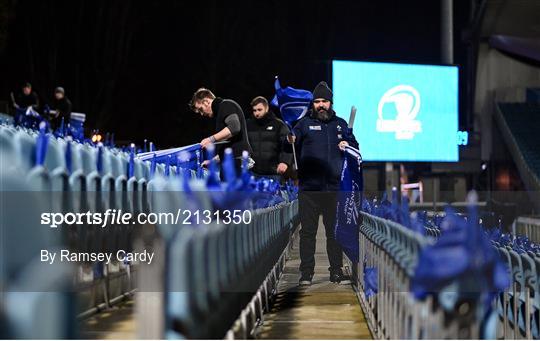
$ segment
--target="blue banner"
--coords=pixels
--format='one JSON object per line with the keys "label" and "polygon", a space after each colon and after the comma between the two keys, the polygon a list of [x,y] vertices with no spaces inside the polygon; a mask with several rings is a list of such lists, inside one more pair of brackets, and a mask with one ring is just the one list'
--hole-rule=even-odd
{"label": "blue banner", "polygon": [[274,86],[275,88],[276,94],[271,102],[272,105],[278,107],[284,121],[291,127],[292,127],[295,122],[305,116],[305,115],[309,109],[313,96],[311,92],[307,90],[297,89],[289,87],[282,88],[278,78],[276,77]]}
{"label": "blue banner", "polygon": [[360,214],[362,201],[363,185],[363,179],[361,163],[362,159],[359,150],[351,147],[347,147],[345,153],[341,177],[340,191],[338,195],[337,204],[335,234],[336,239],[349,259],[356,263],[359,261],[359,234]]}
{"label": "blue banner", "polygon": [[196,152],[201,150],[200,144],[199,143],[186,146],[167,149],[163,150],[146,152],[137,154],[136,158],[142,161],[150,161],[154,160],[156,163],[160,163],[172,165],[177,165],[183,168],[188,169],[196,169],[198,165],[197,164],[197,159]]}

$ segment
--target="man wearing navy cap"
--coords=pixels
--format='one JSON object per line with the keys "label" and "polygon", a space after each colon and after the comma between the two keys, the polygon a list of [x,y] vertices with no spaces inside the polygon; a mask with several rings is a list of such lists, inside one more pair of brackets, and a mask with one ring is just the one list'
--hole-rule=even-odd
{"label": "man wearing navy cap", "polygon": [[343,160],[343,150],[347,145],[358,147],[356,140],[352,133],[348,128],[346,121],[336,115],[332,108],[333,93],[325,82],[321,82],[314,88],[312,106],[304,118],[299,121],[293,129],[293,134],[288,137],[289,142],[295,144],[298,160],[298,174],[300,191],[299,206],[301,224],[300,237],[300,256],[301,260],[300,269],[301,274],[300,285],[307,286],[311,284],[314,272],[315,262],[314,258],[319,215],[322,215],[326,234],[326,247],[329,261],[330,281],[336,283],[346,284],[350,283],[350,279],[343,274],[342,267],[343,263],[342,249],[335,239],[334,231],[336,216],[337,192],[340,188],[340,182]]}

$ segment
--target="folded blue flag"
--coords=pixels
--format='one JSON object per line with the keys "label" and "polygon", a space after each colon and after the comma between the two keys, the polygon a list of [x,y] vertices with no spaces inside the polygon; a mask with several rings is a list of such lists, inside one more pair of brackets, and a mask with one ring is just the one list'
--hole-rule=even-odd
{"label": "folded blue flag", "polygon": [[297,89],[290,87],[282,88],[279,81],[278,77],[276,77],[274,86],[276,93],[271,102],[272,106],[278,107],[284,121],[292,128],[293,123],[305,116],[305,115],[309,109],[313,96],[311,92],[307,90]]}

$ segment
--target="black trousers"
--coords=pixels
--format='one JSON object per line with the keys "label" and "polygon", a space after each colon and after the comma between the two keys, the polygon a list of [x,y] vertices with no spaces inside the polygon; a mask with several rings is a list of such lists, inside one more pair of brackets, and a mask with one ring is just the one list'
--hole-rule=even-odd
{"label": "black trousers", "polygon": [[316,236],[318,227],[319,217],[322,214],[326,237],[326,248],[330,266],[329,271],[341,269],[343,261],[342,249],[335,239],[334,231],[336,219],[336,214],[337,192],[306,192],[299,193],[299,210],[301,226],[300,233],[300,259],[301,257],[300,272],[303,274],[314,274],[315,260],[314,256],[316,247]]}

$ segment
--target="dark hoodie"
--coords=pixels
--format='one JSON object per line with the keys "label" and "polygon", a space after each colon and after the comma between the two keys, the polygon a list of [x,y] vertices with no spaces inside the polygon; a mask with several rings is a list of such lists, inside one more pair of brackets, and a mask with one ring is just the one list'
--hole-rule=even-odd
{"label": "dark hoodie", "polygon": [[309,191],[338,191],[340,186],[340,179],[344,155],[337,145],[342,141],[347,141],[350,146],[357,148],[358,144],[353,134],[349,129],[345,120],[336,116],[334,111],[330,108],[330,118],[326,121],[322,121],[317,118],[311,109],[293,128],[293,133],[296,137],[295,145],[298,161],[298,173],[300,190]]}
{"label": "dark hoodie", "polygon": [[253,158],[255,162],[253,172],[260,175],[273,175],[277,174],[277,164],[284,163],[291,167],[292,161],[292,154],[285,151],[283,147],[283,143],[286,139],[289,130],[285,123],[279,119],[270,111],[262,119],[257,119],[253,117],[247,120],[247,124],[249,140],[253,150]]}

